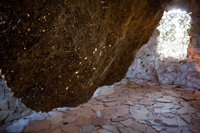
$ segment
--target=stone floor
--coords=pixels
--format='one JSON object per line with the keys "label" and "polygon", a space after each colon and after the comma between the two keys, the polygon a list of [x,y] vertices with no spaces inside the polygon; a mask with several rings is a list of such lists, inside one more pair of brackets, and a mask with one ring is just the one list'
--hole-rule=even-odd
{"label": "stone floor", "polygon": [[80,132],[87,133],[140,133],[144,132],[147,133],[154,133],[158,132],[163,133],[200,133],[200,92],[192,88],[189,88],[182,86],[161,84],[138,80],[133,80],[123,79],[122,81],[111,86],[107,86],[99,88],[88,102],[75,108],[69,108],[67,107],[54,109],[53,111],[46,113],[37,113],[32,110],[32,113],[18,120],[0,126],[0,132],[22,132],[29,133],[27,132],[35,133],[33,132],[42,133],[76,133]]}

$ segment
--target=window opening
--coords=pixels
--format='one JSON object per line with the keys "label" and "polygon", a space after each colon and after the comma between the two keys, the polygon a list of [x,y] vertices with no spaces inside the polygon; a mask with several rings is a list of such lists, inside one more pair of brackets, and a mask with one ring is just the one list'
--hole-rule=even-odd
{"label": "window opening", "polygon": [[190,23],[191,18],[189,14],[191,14],[192,13],[187,13],[179,9],[177,10],[171,10],[167,12],[164,11],[163,17],[161,19],[159,27],[156,29],[158,29],[160,33],[157,39],[158,44],[157,46],[157,50],[159,57],[160,60],[164,60],[166,58],[172,57],[172,58],[181,60],[186,58],[187,56],[187,51],[188,45],[190,41],[189,31],[191,26]]}

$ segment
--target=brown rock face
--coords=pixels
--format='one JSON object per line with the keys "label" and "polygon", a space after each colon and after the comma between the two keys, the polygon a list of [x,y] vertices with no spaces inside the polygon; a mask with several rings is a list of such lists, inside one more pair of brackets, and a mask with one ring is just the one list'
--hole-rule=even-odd
{"label": "brown rock face", "polygon": [[8,86],[14,94],[14,97],[21,98],[21,101],[28,107],[37,111],[49,111],[56,107],[71,106],[75,106],[88,101],[99,86],[112,84],[119,81],[123,78],[134,59],[134,55],[141,46],[147,42],[162,16],[163,4],[162,0],[47,0],[40,1],[18,0],[4,1],[0,3],[0,38],[1,42],[0,47],[0,67],[5,75]]}

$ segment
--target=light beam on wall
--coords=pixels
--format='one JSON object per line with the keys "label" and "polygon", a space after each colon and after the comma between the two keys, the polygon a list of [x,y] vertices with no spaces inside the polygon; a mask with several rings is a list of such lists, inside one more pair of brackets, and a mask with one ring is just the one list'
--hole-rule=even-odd
{"label": "light beam on wall", "polygon": [[185,11],[181,11],[180,9],[176,10],[171,10],[167,12],[164,11],[164,13],[159,26],[157,29],[158,29],[160,33],[157,39],[158,43],[157,47],[157,51],[159,55],[159,59],[162,60],[163,60],[170,57],[172,58],[181,60],[186,58],[187,56],[187,51],[188,45],[190,41],[190,37],[188,33],[189,30],[191,26],[190,25],[190,19],[191,21],[190,13],[186,13]]}

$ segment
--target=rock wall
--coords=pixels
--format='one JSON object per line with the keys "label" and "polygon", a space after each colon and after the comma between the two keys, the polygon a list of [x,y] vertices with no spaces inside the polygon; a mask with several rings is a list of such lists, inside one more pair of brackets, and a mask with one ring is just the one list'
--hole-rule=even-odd
{"label": "rock wall", "polygon": [[159,58],[157,51],[157,37],[159,36],[159,32],[156,28],[155,30],[147,44],[143,45],[138,52],[137,51],[136,57],[133,63],[130,67],[126,75],[127,78],[134,78],[139,79],[150,80],[154,82],[158,82],[172,84],[181,85],[185,85],[189,87],[200,88],[200,1],[196,0],[189,0],[185,1],[181,0],[174,0],[164,9],[167,11],[173,9],[179,9],[179,8],[188,12],[192,12],[191,17],[191,28],[189,32],[189,34],[191,37],[190,42],[188,45],[187,53],[188,51],[188,56],[186,59],[182,60],[173,60],[169,58],[167,58],[164,60],[160,61]]}

